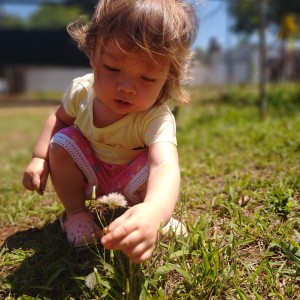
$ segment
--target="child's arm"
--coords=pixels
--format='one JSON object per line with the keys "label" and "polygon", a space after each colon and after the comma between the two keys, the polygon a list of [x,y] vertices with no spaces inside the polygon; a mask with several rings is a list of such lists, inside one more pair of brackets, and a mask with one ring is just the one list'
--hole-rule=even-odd
{"label": "child's arm", "polygon": [[49,117],[45,123],[33,152],[33,156],[31,161],[27,167],[24,173],[23,180],[23,184],[26,189],[31,190],[35,190],[42,195],[44,191],[48,177],[49,173],[48,154],[49,144],[52,137],[56,132],[65,127],[72,125],[74,121],[65,111],[61,104]]}
{"label": "child's arm", "polygon": [[160,226],[165,226],[171,217],[175,207],[179,192],[180,180],[180,174],[178,162],[178,158],[176,146],[170,143],[164,142],[160,142],[152,145],[149,151],[149,162],[150,170],[149,177],[145,199],[143,203],[133,206],[120,217],[109,225],[109,231],[102,239],[102,244],[109,249],[121,250],[134,262],[142,262],[150,258],[158,240],[158,233]]}

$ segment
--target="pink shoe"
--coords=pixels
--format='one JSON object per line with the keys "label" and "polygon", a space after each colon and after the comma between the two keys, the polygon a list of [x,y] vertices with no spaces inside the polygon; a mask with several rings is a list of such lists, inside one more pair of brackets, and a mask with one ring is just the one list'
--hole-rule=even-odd
{"label": "pink shoe", "polygon": [[60,221],[61,227],[63,232],[65,232],[67,236],[67,240],[72,243],[75,248],[90,245],[96,243],[101,237],[102,232],[98,225],[94,221],[92,215],[88,211],[81,212],[75,215],[68,219],[65,210],[60,217]]}

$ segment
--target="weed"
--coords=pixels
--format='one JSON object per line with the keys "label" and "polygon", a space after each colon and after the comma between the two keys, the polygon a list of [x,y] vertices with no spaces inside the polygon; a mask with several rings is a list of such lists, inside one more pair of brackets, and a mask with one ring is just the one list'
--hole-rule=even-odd
{"label": "weed", "polygon": [[300,112],[296,108],[299,104],[299,87],[289,85],[268,88],[269,114],[265,121],[260,121],[256,106],[257,94],[252,87],[235,88],[219,95],[196,88],[191,91],[193,100],[190,105],[180,107],[177,118],[178,128],[178,147],[182,178],[180,197],[175,213],[176,217],[186,223],[189,233],[189,237],[162,238],[150,260],[140,265],[132,265],[122,253],[106,251],[99,246],[91,247],[79,252],[69,246],[61,230],[57,219],[62,209],[50,183],[43,198],[24,190],[21,185],[22,173],[31,155],[31,151],[43,122],[53,107],[21,108],[13,107],[0,109],[0,139],[5,142],[0,144],[0,236],[2,244],[0,252],[0,299],[200,299],[300,299],[300,220],[299,216],[300,184],[299,152],[300,146]]}

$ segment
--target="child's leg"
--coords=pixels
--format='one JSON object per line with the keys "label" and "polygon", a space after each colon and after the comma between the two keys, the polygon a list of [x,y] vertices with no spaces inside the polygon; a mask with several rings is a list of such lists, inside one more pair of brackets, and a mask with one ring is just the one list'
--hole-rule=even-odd
{"label": "child's leg", "polygon": [[92,167],[94,158],[89,144],[76,127],[67,127],[55,134],[52,139],[49,150],[49,157],[50,173],[53,184],[58,196],[65,207],[65,211],[60,218],[62,229],[66,233],[68,241],[74,245],[74,247],[79,247],[99,241],[101,236],[101,229],[94,221],[92,216],[85,206],[85,200],[89,199],[87,194],[90,194],[90,190],[87,191],[87,182],[90,186],[97,185],[96,176]]}
{"label": "child's leg", "polygon": [[68,152],[64,148],[59,145],[55,143],[51,143],[49,153],[49,157],[50,173],[52,182],[56,192],[59,198],[64,206],[68,219],[69,218],[78,213],[85,210],[85,192],[84,188],[85,184],[85,180],[84,175]]}
{"label": "child's leg", "polygon": [[[86,199],[91,199],[92,189],[93,186],[98,186],[97,177],[96,173],[98,170],[96,159],[91,146],[87,140],[76,127],[67,127],[55,134],[51,140],[49,153],[50,159],[50,173],[53,178],[53,183],[58,195],[65,207],[67,211],[77,210],[85,206],[84,204]],[[71,202],[79,202],[76,204]]]}

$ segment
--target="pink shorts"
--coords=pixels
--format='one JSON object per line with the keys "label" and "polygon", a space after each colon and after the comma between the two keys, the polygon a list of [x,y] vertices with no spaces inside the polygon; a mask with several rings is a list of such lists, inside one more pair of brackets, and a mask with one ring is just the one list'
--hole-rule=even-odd
{"label": "pink shorts", "polygon": [[118,165],[106,163],[100,160],[96,155],[88,140],[85,138],[77,127],[72,126],[62,129],[53,136],[51,143],[56,143],[63,147],[70,155],[74,160],[85,176],[87,181],[86,190],[87,199],[91,199],[91,197],[93,186],[96,186],[97,190],[97,197],[108,194],[112,192],[118,192],[124,195],[131,206],[141,201],[142,200],[133,195],[143,183],[144,184],[148,179],[149,174],[148,161],[148,151],[143,152],[137,156],[134,160],[125,165]]}

